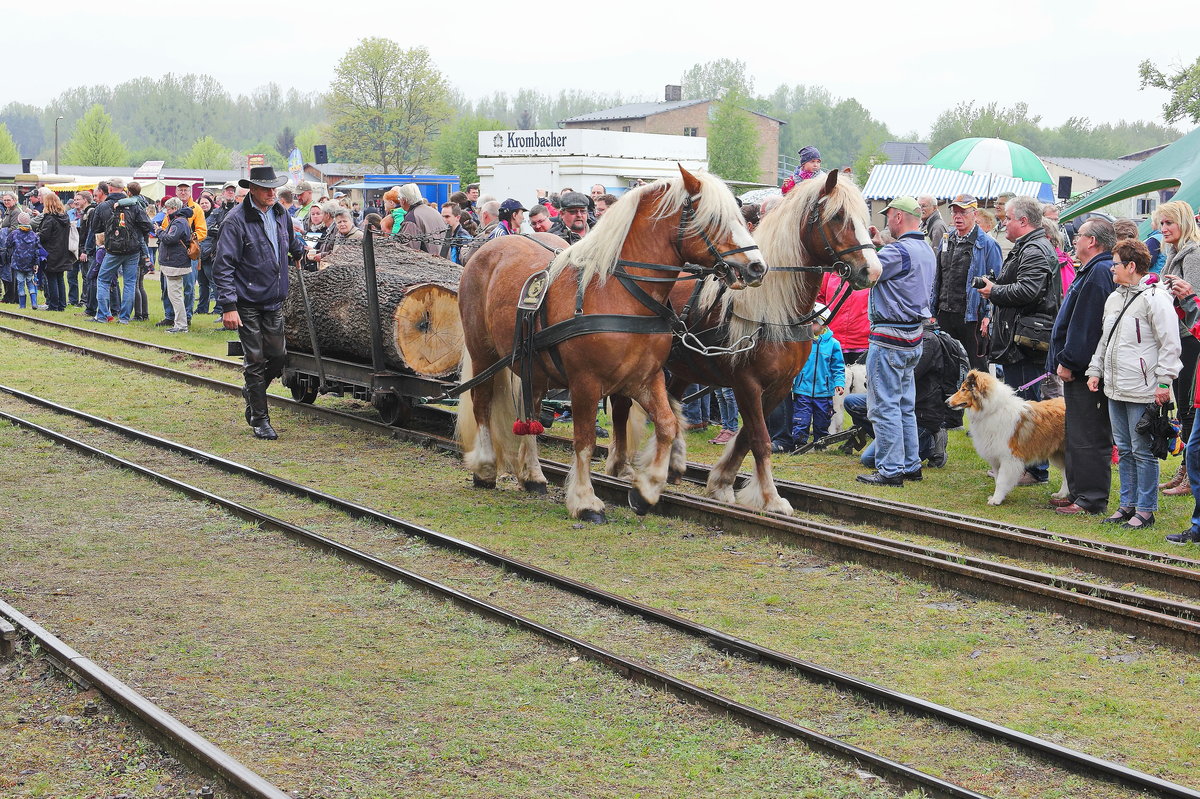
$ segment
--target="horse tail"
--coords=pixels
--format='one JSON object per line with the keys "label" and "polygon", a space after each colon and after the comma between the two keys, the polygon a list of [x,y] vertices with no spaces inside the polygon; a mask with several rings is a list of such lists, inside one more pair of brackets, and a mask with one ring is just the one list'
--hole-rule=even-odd
{"label": "horse tail", "polygon": [[[460,444],[464,459],[469,469],[473,467],[472,461],[478,435],[478,428],[474,413],[472,398],[472,392],[469,390],[459,395],[456,419],[455,436]],[[469,352],[464,345],[461,362],[460,382],[468,382],[473,376],[473,363]]]}

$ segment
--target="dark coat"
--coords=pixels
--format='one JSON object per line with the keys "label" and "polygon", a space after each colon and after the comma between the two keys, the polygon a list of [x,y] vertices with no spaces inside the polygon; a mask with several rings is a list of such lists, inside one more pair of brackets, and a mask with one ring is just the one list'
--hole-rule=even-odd
{"label": "dark coat", "polygon": [[1082,380],[1102,335],[1104,304],[1115,287],[1111,270],[1112,252],[1105,252],[1093,258],[1077,272],[1059,311],[1052,331],[1046,366],[1048,372],[1054,373],[1059,365],[1071,370],[1075,379]]}
{"label": "dark coat", "polygon": [[[213,280],[221,308],[232,310],[237,304],[253,306],[265,310],[275,310],[280,307],[288,291],[288,257],[299,258],[304,254],[304,247],[294,233],[291,217],[279,202],[275,204],[276,224],[273,230],[267,230],[265,215],[254,206],[251,194],[233,208],[224,218],[214,262]],[[277,255],[269,237],[273,235],[278,246]]]}
{"label": "dark coat", "polygon": [[990,299],[993,309],[990,331],[991,341],[989,360],[996,363],[1017,363],[1030,355],[1016,345],[1013,339],[1016,320],[1021,316],[1042,313],[1052,317],[1057,313],[1061,297],[1061,280],[1058,269],[1057,255],[1043,230],[1039,227],[1020,237],[1008,255],[991,291]]}
{"label": "dark coat", "polygon": [[41,218],[41,222],[38,233],[41,243],[47,254],[44,268],[47,273],[59,273],[67,271],[76,261],[76,257],[69,249],[69,240],[71,225],[66,213],[46,213]]}
{"label": "dark coat", "polygon": [[182,208],[170,215],[170,223],[166,230],[160,230],[158,234],[159,252],[158,257],[160,266],[170,268],[190,268],[192,262],[187,253],[187,244],[190,239],[192,231],[189,219],[192,213],[192,208]]}

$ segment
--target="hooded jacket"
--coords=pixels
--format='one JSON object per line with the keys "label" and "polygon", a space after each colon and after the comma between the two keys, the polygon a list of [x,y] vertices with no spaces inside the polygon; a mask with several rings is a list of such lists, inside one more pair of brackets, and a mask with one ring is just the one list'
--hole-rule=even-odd
{"label": "hooded jacket", "polygon": [[40,240],[47,253],[44,269],[48,273],[59,273],[67,271],[77,258],[69,251],[69,240],[71,224],[65,213],[44,213],[41,219],[38,235]]}
{"label": "hooded jacket", "polygon": [[1151,275],[1147,275],[1135,286],[1118,285],[1105,302],[1101,337],[1086,372],[1087,377],[1101,377],[1104,382],[1104,392],[1110,399],[1136,403],[1153,403],[1157,385],[1171,383],[1182,367],[1178,320],[1170,292],[1160,284],[1147,282]]}

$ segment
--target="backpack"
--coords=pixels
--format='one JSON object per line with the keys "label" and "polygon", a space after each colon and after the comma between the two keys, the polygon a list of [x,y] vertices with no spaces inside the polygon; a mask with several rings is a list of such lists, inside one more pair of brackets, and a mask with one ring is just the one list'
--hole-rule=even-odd
{"label": "backpack", "polygon": [[[942,398],[947,399],[961,387],[971,367],[967,353],[962,343],[947,333],[939,329],[934,332],[942,348],[943,358],[940,378]],[[944,418],[946,428],[950,429],[961,427],[963,423],[963,410],[953,410],[947,407]]]}
{"label": "backpack", "polygon": [[124,205],[118,204],[113,207],[113,213],[106,225],[104,245],[106,252],[116,255],[127,255],[140,251],[142,244],[142,237],[136,224],[135,215],[142,212],[140,206],[133,204]]}

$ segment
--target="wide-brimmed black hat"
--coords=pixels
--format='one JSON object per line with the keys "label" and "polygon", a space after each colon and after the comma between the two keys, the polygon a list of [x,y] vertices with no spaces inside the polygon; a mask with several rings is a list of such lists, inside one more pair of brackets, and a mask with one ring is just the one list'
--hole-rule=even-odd
{"label": "wide-brimmed black hat", "polygon": [[269,166],[261,166],[251,167],[249,177],[240,179],[237,184],[243,188],[248,188],[252,185],[269,188],[277,188],[285,184],[288,180],[287,176],[277,176],[273,167]]}

